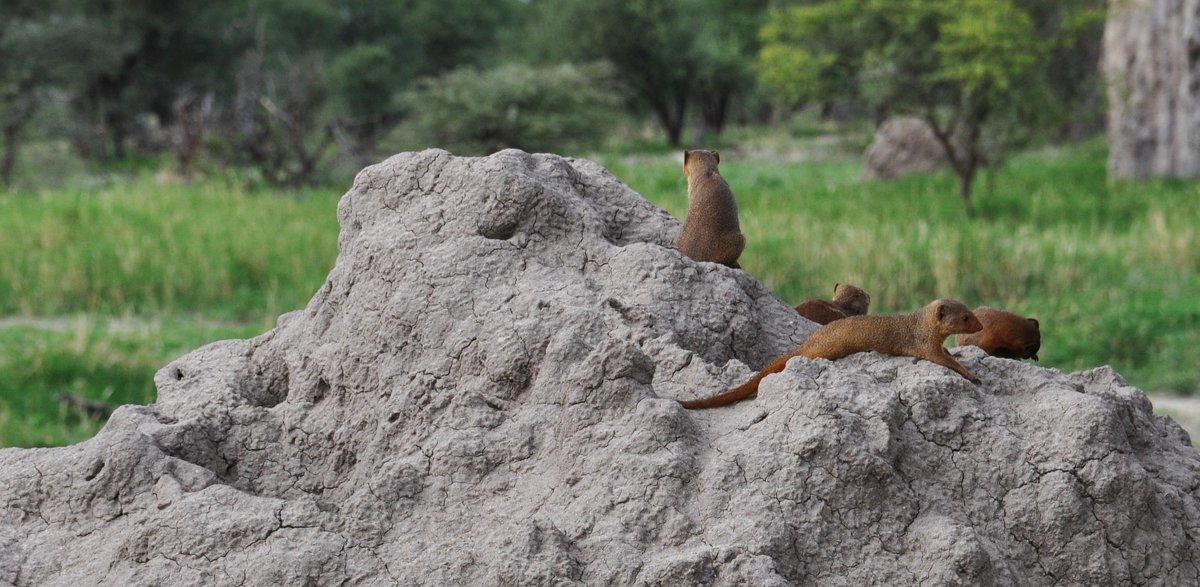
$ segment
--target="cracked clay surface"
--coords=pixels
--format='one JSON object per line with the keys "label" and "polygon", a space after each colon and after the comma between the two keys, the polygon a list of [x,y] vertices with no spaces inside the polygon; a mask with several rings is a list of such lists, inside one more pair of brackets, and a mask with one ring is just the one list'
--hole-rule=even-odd
{"label": "cracked clay surface", "polygon": [[740,383],[772,358],[792,350],[816,328],[745,272],[685,258],[670,247],[680,224],[591,162],[507,150],[482,159],[431,151],[401,154],[362,171],[337,208],[341,227],[337,263],[305,309],[280,316],[277,328],[254,339],[213,343],[165,366],[157,375],[158,403],[119,408],[96,438],[67,448],[0,450],[0,585],[860,585],[1200,585],[1200,455],[1180,428],[1107,366],[1071,375],[959,348],[955,355],[984,380],[979,387],[934,364],[867,353],[834,362],[793,359],[786,370],[763,381],[758,398],[721,409],[686,412],[674,400],[708,396]]}

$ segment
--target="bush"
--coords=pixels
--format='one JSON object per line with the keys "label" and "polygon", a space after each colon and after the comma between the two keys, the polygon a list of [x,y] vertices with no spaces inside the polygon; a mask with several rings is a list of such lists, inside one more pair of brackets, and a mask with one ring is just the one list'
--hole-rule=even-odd
{"label": "bush", "polygon": [[530,151],[551,151],[596,145],[601,141],[616,115],[619,98],[612,86],[610,73],[600,65],[564,65],[537,67],[521,64],[508,64],[484,71],[462,68],[422,83],[419,90],[409,96],[411,110],[417,115],[416,124],[425,141],[461,154],[471,153],[482,154],[512,147]]}

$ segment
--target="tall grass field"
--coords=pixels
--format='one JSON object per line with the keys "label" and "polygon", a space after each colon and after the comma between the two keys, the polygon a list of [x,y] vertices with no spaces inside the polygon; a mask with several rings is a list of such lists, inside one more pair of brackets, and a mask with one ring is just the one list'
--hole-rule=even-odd
{"label": "tall grass field", "polygon": [[[937,297],[955,297],[973,305],[1000,307],[1038,318],[1043,329],[1041,365],[1070,372],[1110,363],[1133,384],[1152,392],[1196,393],[1200,382],[1200,184],[1179,182],[1124,183],[1107,181],[1103,142],[1023,153],[978,186],[975,218],[966,218],[952,175],[941,173],[879,183],[861,182],[859,164],[853,159],[785,163],[725,152],[721,169],[737,196],[747,245],[740,264],[790,303],[831,294],[835,282],[859,284],[872,294],[872,314],[910,311]],[[282,193],[243,188],[239,183],[214,179],[191,185],[164,185],[142,177],[87,191],[57,190],[40,193],[0,193],[0,446],[41,446],[75,442],[94,434],[103,417],[84,415],[61,396],[121,403],[154,402],[153,373],[168,360],[214,339],[251,336],[272,327],[277,314],[302,307],[321,284],[336,255],[336,203],[343,189]],[[681,219],[686,209],[686,189],[678,153],[597,156],[631,187]]]}

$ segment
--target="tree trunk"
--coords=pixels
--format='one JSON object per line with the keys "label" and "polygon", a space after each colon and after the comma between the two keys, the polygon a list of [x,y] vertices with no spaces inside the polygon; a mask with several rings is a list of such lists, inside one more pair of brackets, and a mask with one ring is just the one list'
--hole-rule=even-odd
{"label": "tree trunk", "polygon": [[702,117],[696,117],[693,124],[692,149],[700,149],[705,147],[705,141],[707,137],[707,125]]}
{"label": "tree trunk", "polygon": [[673,147],[679,147],[682,142],[682,135],[684,123],[683,116],[684,107],[680,107],[673,110],[669,108],[664,109],[660,115],[660,121],[668,135],[669,144]]}
{"label": "tree trunk", "polygon": [[1131,0],[1111,4],[1105,31],[1103,64],[1109,87],[1108,127],[1110,150],[1108,165],[1110,176],[1139,179],[1157,176],[1200,177],[1200,25],[1200,0]]}
{"label": "tree trunk", "polygon": [[2,157],[0,157],[0,185],[7,185],[10,183],[18,153],[19,147],[19,136],[20,124],[10,124],[3,128],[3,133],[4,148]]}
{"label": "tree trunk", "polygon": [[971,114],[971,118],[966,124],[967,128],[961,136],[962,144],[956,144],[955,135],[956,125],[947,129],[938,125],[931,112],[924,120],[941,146],[946,159],[959,178],[959,196],[963,201],[967,216],[971,218],[974,214],[971,198],[973,180],[980,164],[979,145],[983,120],[987,118],[988,108],[977,108]]}
{"label": "tree trunk", "polygon": [[667,134],[669,143],[673,148],[681,145],[687,101],[686,93],[675,96],[653,96],[650,101],[660,124]]}
{"label": "tree trunk", "polygon": [[964,166],[964,168],[956,171],[959,177],[959,196],[963,201],[965,208],[966,214],[969,218],[974,216],[973,204],[971,199],[972,193],[972,186],[977,167],[976,165],[972,164],[969,166]]}
{"label": "tree trunk", "polygon": [[188,91],[176,99],[174,105],[175,118],[174,129],[174,146],[181,173],[186,181],[191,181],[194,175],[196,163],[204,154],[204,141],[207,131],[212,105],[212,95],[208,94],[201,96]]}
{"label": "tree trunk", "polygon": [[727,117],[728,107],[733,95],[731,91],[719,91],[710,93],[703,98],[700,104],[700,119],[704,127],[716,137],[722,133]]}

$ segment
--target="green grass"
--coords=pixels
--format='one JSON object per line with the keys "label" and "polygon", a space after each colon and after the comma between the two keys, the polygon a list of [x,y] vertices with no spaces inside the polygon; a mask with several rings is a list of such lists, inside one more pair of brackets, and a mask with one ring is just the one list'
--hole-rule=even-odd
{"label": "green grass", "polygon": [[239,183],[216,180],[196,185],[162,184],[143,177],[92,191],[64,190],[36,194],[0,194],[0,315],[60,315],[80,312],[119,315],[157,316],[199,311],[207,315],[232,320],[255,320],[304,305],[331,267],[336,253],[336,203],[341,193],[334,190],[299,192],[283,196],[245,189]]}
{"label": "green grass", "polygon": [[[252,336],[271,328],[277,315],[304,306],[332,266],[336,253],[338,190],[309,190],[282,195],[245,188],[236,182],[215,179],[194,185],[160,182],[147,176],[107,181],[94,190],[70,189],[29,193],[0,193],[0,316],[50,317],[53,328],[0,325],[0,447],[60,445],[88,438],[102,425],[61,404],[56,397],[63,393],[114,403],[146,403],[154,401],[153,373],[170,359],[215,339]],[[70,328],[60,330],[65,315]]]}
{"label": "green grass", "polygon": [[264,331],[269,325],[217,325],[202,320],[181,318],[164,321],[143,321],[136,319],[98,320],[81,315],[66,319],[16,321],[0,328],[0,423],[0,446],[53,446],[81,441],[95,434],[102,422],[61,401],[60,396],[67,395],[117,405],[131,403],[145,404],[155,400],[153,374],[171,360],[212,340],[250,337]]}
{"label": "green grass", "polygon": [[[788,302],[829,295],[835,282],[856,283],[872,293],[874,313],[908,311],[938,297],[955,297],[974,305],[994,305],[1039,318],[1043,332],[1042,365],[1072,371],[1110,363],[1133,384],[1149,391],[1196,392],[1200,386],[1200,184],[1176,182],[1108,183],[1104,171],[1105,147],[1097,142],[1024,154],[1011,161],[977,196],[977,218],[967,220],[950,174],[936,174],[887,183],[860,183],[856,149],[775,136],[765,148],[749,133],[733,133],[723,149],[722,171],[738,196],[743,230],[749,240],[741,264]],[[48,317],[58,328],[0,324],[0,446],[61,445],[91,436],[100,424],[60,404],[55,396],[65,393],[116,403],[154,401],[153,373],[172,358],[215,339],[252,336],[269,328],[278,314],[302,307],[322,282],[336,255],[336,203],[343,188],[283,194],[254,190],[217,177],[194,185],[164,184],[144,177],[109,181],[92,190],[60,189],[38,193],[0,193],[0,316]],[[616,175],[679,218],[686,209],[686,190],[677,153],[635,152],[599,156]],[[743,154],[786,149],[787,159]]]}

